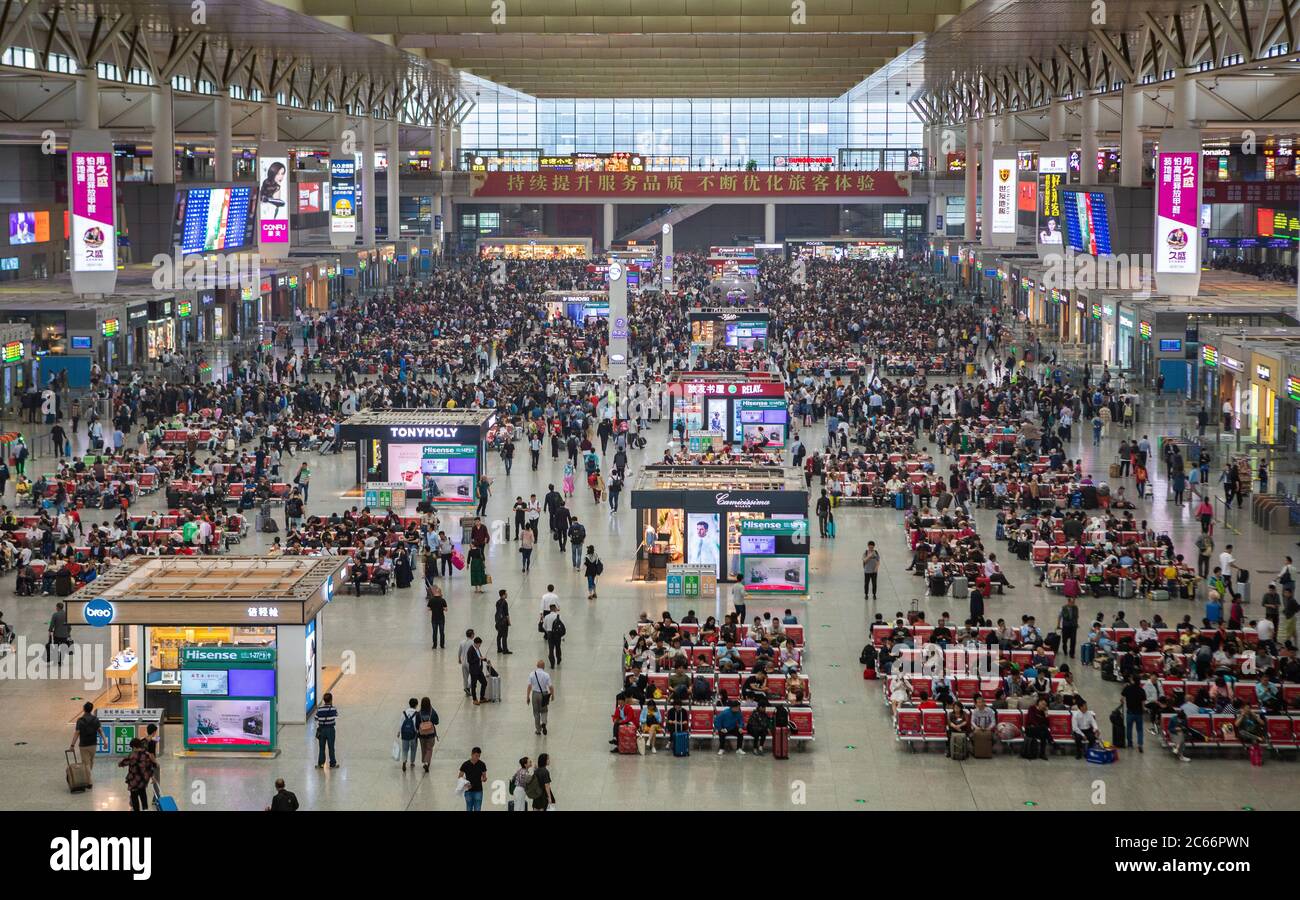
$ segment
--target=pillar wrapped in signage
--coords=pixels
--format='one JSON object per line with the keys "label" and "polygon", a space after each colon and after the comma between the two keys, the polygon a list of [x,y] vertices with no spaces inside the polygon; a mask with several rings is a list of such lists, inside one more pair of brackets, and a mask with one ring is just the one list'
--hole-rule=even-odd
{"label": "pillar wrapped in signage", "polygon": [[78,294],[109,294],[114,291],[117,277],[116,194],[112,137],[109,132],[100,130],[76,130],[70,133],[68,155],[69,251],[72,290]]}
{"label": "pillar wrapped in signage", "polygon": [[1200,245],[1199,234],[1201,198],[1201,135],[1199,129],[1168,129],[1161,136],[1155,175],[1156,199],[1154,244],[1153,248],[1156,288],[1159,293],[1177,297],[1198,295],[1200,279]]}
{"label": "pillar wrapped in signage", "polygon": [[1063,229],[1062,190],[1068,176],[1068,160],[1070,148],[1066,141],[1053,141],[1040,144],[1038,153],[1036,247],[1039,257],[1044,258],[1050,255],[1061,255],[1064,251]]}
{"label": "pillar wrapped in signage", "polygon": [[354,247],[357,227],[356,216],[356,161],[353,153],[344,153],[340,144],[330,147],[330,237],[331,247]]}
{"label": "pillar wrapped in signage", "polygon": [[1014,145],[999,144],[992,147],[992,164],[990,173],[986,176],[988,187],[985,215],[991,239],[988,245],[997,248],[1009,249],[1015,247],[1017,230],[1017,202],[1018,180],[1017,150]]}
{"label": "pillar wrapped in signage", "polygon": [[673,234],[673,225],[666,222],[662,227],[662,238],[661,251],[662,255],[661,276],[661,289],[663,293],[673,292],[673,261],[674,257]]}
{"label": "pillar wrapped in signage", "polygon": [[626,274],[623,264],[617,260],[611,260],[608,267],[609,295],[609,339],[607,373],[612,382],[620,382],[627,373],[628,361],[628,299]]}
{"label": "pillar wrapped in signage", "polygon": [[263,259],[281,259],[289,256],[290,242],[290,223],[292,210],[290,172],[288,165],[288,147],[283,143],[264,141],[258,147],[258,188],[257,192],[258,224],[258,252]]}

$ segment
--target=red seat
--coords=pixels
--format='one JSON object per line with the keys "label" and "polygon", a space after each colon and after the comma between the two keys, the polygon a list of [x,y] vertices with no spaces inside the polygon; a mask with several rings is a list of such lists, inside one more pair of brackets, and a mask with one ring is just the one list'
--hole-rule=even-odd
{"label": "red seat", "polygon": [[1255,682],[1245,682],[1239,681],[1234,684],[1234,697],[1238,700],[1248,702],[1255,705],[1256,701]]}
{"label": "red seat", "polygon": [[1064,710],[1049,710],[1048,715],[1049,732],[1052,738],[1057,741],[1072,740],[1071,719],[1071,712]]}
{"label": "red seat", "polygon": [[1013,724],[1019,729],[1023,730],[1023,711],[1016,709],[998,709],[996,712],[996,719],[998,724],[1007,723]]}
{"label": "red seat", "polygon": [[[1212,729],[1212,720],[1210,715],[1206,714],[1197,714],[1187,716],[1188,725],[1191,730],[1199,733],[1204,737],[1206,743],[1216,743],[1217,739]],[[1191,742],[1188,742],[1188,746],[1191,746]]]}
{"label": "red seat", "polygon": [[812,740],[815,734],[813,712],[810,707],[798,707],[789,709],[789,717],[794,733],[790,739],[794,740]]}
{"label": "red seat", "polygon": [[1282,694],[1284,705],[1288,708],[1292,708],[1300,706],[1300,684],[1295,684],[1290,683],[1282,685]]}
{"label": "red seat", "polygon": [[741,675],[735,674],[719,674],[717,678],[717,689],[719,696],[725,690],[729,700],[738,700],[740,696]]}
{"label": "red seat", "polygon": [[980,678],[973,676],[960,676],[955,679],[955,688],[957,698],[964,702],[972,702],[976,693],[979,692],[980,684]]}
{"label": "red seat", "polygon": [[887,625],[873,625],[871,628],[871,639],[874,646],[878,648],[882,646],[884,638],[892,632],[892,627]]}
{"label": "red seat", "polygon": [[1240,744],[1240,739],[1237,734],[1235,724],[1235,717],[1230,714],[1214,714],[1211,721],[1215,741],[1224,744]]}
{"label": "red seat", "polygon": [[[921,711],[913,708],[907,708],[898,710],[896,722],[896,730],[898,735],[920,735],[923,731]],[[1289,723],[1287,727],[1289,732]]]}
{"label": "red seat", "polygon": [[715,712],[713,707],[701,707],[693,706],[690,710],[690,732],[692,736],[708,736],[713,734],[713,719]]}
{"label": "red seat", "polygon": [[1141,671],[1144,673],[1153,673],[1158,674],[1161,668],[1162,654],[1158,653],[1149,652],[1141,654]]}
{"label": "red seat", "polygon": [[752,669],[757,657],[757,649],[750,647],[736,647],[744,668],[748,670]]}
{"label": "red seat", "polygon": [[908,677],[912,687],[912,694],[913,698],[919,698],[923,692],[928,698],[933,696],[933,685],[932,680],[929,676],[915,675]]}
{"label": "red seat", "polygon": [[1185,691],[1186,681],[1175,679],[1166,679],[1159,682],[1162,690],[1166,696],[1172,698]]}
{"label": "red seat", "polygon": [[1271,715],[1266,718],[1266,724],[1268,736],[1275,747],[1282,746],[1296,746],[1296,737],[1293,732],[1292,719],[1284,715]]}
{"label": "red seat", "polygon": [[946,740],[947,734],[947,728],[946,713],[941,709],[926,709],[921,711],[922,715],[922,729],[927,741]]}
{"label": "red seat", "polygon": [[768,679],[768,693],[781,696],[785,695],[787,680],[785,674],[769,674]]}
{"label": "red seat", "polygon": [[714,658],[714,648],[711,646],[694,646],[688,652],[688,657],[692,666],[711,666]]}

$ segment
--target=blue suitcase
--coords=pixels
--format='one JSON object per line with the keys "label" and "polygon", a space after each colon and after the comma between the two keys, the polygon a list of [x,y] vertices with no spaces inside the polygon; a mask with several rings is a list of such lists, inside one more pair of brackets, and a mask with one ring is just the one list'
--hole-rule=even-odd
{"label": "blue suitcase", "polygon": [[162,795],[159,790],[157,784],[153,784],[153,806],[156,811],[163,812],[176,812],[178,809],[175,799],[170,795]]}
{"label": "blue suitcase", "polygon": [[673,756],[677,757],[684,757],[689,756],[689,732],[685,731],[674,731],[672,737]]}
{"label": "blue suitcase", "polygon": [[1080,657],[1082,665],[1090,666],[1093,662],[1095,654],[1095,645],[1087,641],[1079,647]]}

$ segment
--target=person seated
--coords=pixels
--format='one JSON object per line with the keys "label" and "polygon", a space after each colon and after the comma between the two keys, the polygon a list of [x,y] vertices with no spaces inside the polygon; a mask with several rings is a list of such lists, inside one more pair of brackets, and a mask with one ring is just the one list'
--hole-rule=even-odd
{"label": "person seated", "polygon": [[984,731],[992,731],[996,725],[996,712],[992,707],[988,706],[982,694],[977,692],[974,698],[974,707],[970,714],[970,723],[972,732],[977,730]]}
{"label": "person seated", "polygon": [[675,699],[684,699],[688,694],[691,684],[691,679],[685,663],[676,663],[668,679],[669,695]]}
{"label": "person seated", "polygon": [[959,701],[954,700],[949,703],[946,724],[946,732],[949,739],[949,748],[945,755],[950,755],[951,749],[951,737],[955,734],[960,733],[968,736],[973,729],[970,715]]}
{"label": "person seated", "polygon": [[718,649],[716,657],[716,664],[719,671],[732,672],[742,667],[742,660],[733,640],[726,640],[723,647]]}
{"label": "person seated", "polygon": [[700,643],[716,643],[718,639],[719,629],[716,621],[713,616],[709,616],[701,626],[700,631]]}
{"label": "person seated", "polygon": [[768,697],[768,677],[766,671],[758,670],[746,677],[742,685],[741,694],[741,700],[757,700],[766,701]]}
{"label": "person seated", "polygon": [[763,746],[771,726],[771,720],[768,714],[765,699],[759,699],[757,708],[752,711],[746,724],[746,731],[750,736],[753,742],[753,752],[757,755],[763,754]]}
{"label": "person seated", "polygon": [[776,651],[767,637],[764,637],[756,650],[756,658],[753,667],[753,671],[766,670],[771,670],[776,657]]}
{"label": "person seated", "polygon": [[786,694],[788,702],[795,705],[805,705],[809,702],[810,696],[807,681],[801,674],[796,672],[788,675],[786,685]]}
{"label": "person seated", "polygon": [[719,748],[718,755],[723,755],[726,749],[727,739],[734,736],[736,742],[736,751],[738,755],[745,755],[742,748],[743,740],[742,729],[744,721],[739,702],[733,700],[715,715],[713,724],[714,730],[719,738]]}
{"label": "person seated", "polygon": [[640,732],[646,741],[651,753],[657,753],[656,738],[663,729],[658,707],[653,699],[648,699],[642,708],[639,722]]}
{"label": "person seated", "polygon": [[1246,701],[1242,705],[1241,709],[1235,720],[1235,727],[1236,733],[1241,742],[1247,746],[1258,745],[1273,749],[1264,720],[1258,714],[1250,702]]}

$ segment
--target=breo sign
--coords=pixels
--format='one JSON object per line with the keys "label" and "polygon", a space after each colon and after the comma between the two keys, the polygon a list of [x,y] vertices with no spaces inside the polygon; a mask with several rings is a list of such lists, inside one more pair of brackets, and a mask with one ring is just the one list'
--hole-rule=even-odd
{"label": "breo sign", "polygon": [[111,623],[114,617],[114,609],[111,603],[103,598],[94,598],[86,603],[83,609],[83,615],[87,624],[98,627],[106,626]]}

